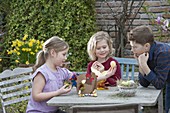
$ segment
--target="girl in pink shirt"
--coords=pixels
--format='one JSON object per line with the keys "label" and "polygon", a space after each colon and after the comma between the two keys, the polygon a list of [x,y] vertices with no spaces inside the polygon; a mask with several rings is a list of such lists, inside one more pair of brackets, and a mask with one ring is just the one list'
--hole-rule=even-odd
{"label": "girl in pink shirt", "polygon": [[51,98],[55,96],[58,96],[67,93],[71,91],[71,86],[69,87],[65,87],[67,86],[63,84],[64,81],[69,79],[73,75],[69,70],[65,68],[61,68],[61,67],[67,58],[66,56],[69,48],[68,44],[57,36],[53,36],[53,37],[49,39],[45,42],[43,46],[43,50],[38,53],[37,58],[36,65],[35,63],[34,69],[35,71],[32,76],[33,76],[33,84],[31,96],[29,101],[27,107],[26,113],[66,113],[55,106],[49,106],[47,105],[47,101]]}

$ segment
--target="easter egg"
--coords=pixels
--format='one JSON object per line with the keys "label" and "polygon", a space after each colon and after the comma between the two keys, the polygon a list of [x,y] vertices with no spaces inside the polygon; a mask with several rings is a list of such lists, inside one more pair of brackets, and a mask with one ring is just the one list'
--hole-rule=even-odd
{"label": "easter egg", "polygon": [[116,65],[116,62],[115,61],[111,61],[110,64],[113,69]]}
{"label": "easter egg", "polygon": [[124,81],[123,80],[121,84],[124,86],[128,86],[128,82]]}

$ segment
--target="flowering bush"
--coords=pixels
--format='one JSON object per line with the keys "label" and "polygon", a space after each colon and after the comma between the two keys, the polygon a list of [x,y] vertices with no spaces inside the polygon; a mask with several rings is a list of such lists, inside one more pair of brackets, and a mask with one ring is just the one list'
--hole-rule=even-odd
{"label": "flowering bush", "polygon": [[165,31],[170,31],[170,29],[169,20],[167,19],[162,18],[164,17],[158,16],[156,20],[157,24],[160,25],[161,25],[162,29]]}
{"label": "flowering bush", "polygon": [[[170,19],[169,14],[170,14],[168,10],[166,11],[160,11],[158,16],[158,13],[152,12],[150,10],[150,6],[148,5],[144,5],[143,8],[147,15],[149,20],[149,25],[151,26],[153,27],[151,27],[154,33],[155,39],[155,40],[163,42],[169,42],[170,40],[169,38],[170,34],[170,28],[169,21]],[[169,1],[169,6],[170,4],[170,0]]]}
{"label": "flowering bush", "polygon": [[7,53],[13,58],[11,59],[15,59],[15,63],[22,64],[31,64],[35,63],[36,58],[36,54],[38,51],[42,49],[42,47],[43,41],[41,41],[34,39],[30,39],[29,40],[28,35],[25,35],[22,39],[22,40],[17,39],[13,41],[12,42],[11,48],[8,51],[7,49]]}

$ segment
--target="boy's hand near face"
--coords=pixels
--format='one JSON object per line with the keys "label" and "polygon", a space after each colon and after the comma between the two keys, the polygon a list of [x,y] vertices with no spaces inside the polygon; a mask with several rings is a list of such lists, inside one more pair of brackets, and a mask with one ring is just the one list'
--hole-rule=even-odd
{"label": "boy's hand near face", "polygon": [[149,53],[144,53],[140,55],[139,54],[138,61],[140,66],[143,67],[147,65],[147,62],[149,57]]}
{"label": "boy's hand near face", "polygon": [[149,57],[149,53],[144,53],[140,55],[139,55],[138,59],[137,57],[138,60],[140,72],[142,72],[143,75],[148,75],[150,73],[150,69],[147,64],[148,59]]}
{"label": "boy's hand near face", "polygon": [[138,58],[137,54],[132,55],[134,56],[134,58],[138,60]]}

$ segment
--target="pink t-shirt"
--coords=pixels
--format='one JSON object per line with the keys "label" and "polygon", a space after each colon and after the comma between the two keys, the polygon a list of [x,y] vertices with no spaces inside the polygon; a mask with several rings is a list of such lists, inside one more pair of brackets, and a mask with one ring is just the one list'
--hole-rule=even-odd
{"label": "pink t-shirt", "polygon": [[[35,71],[32,76],[33,76],[33,78],[40,72],[44,77],[46,81],[46,83],[44,87],[43,92],[48,92],[55,91],[62,87],[65,84],[63,84],[65,80],[69,80],[67,79],[71,78],[72,72],[71,73],[68,69],[64,68],[57,67],[57,71],[56,72],[52,72],[48,67],[46,64],[44,64]],[[49,100],[46,101],[38,102],[37,102],[33,100],[32,95],[31,93],[30,99],[28,103],[26,113],[52,113],[57,110],[57,108],[56,106],[52,107],[54,106],[48,106],[46,102]]]}
{"label": "pink t-shirt", "polygon": [[[104,70],[108,70],[110,67],[110,63],[111,61],[115,61],[117,66],[117,70],[116,70],[115,74],[106,79],[106,82],[104,83],[110,83],[105,85],[114,86],[116,86],[116,81],[120,79],[121,79],[121,70],[120,65],[114,58],[110,57],[107,61],[102,63],[103,67],[104,65]],[[87,72],[87,74],[91,74],[91,68],[92,64],[96,61],[92,61],[88,63]]]}

